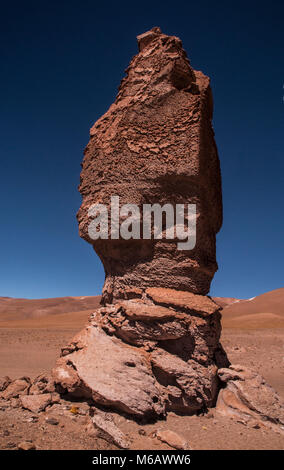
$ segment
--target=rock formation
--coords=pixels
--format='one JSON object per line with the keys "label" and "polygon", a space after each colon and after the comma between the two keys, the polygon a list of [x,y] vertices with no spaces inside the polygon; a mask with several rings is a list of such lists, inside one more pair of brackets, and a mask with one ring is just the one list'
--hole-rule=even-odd
{"label": "rock formation", "polygon": [[[169,410],[191,414],[214,405],[219,388],[218,367],[228,367],[228,362],[220,343],[220,307],[207,295],[212,278],[217,268],[215,253],[215,237],[222,224],[222,206],[219,162],[211,123],[212,113],[212,97],[208,78],[201,73],[193,70],[178,38],[162,34],[158,27],[138,36],[139,54],[134,57],[120,86],[116,101],[102,118],[92,127],[90,141],[85,151],[80,188],[83,199],[78,215],[80,235],[92,245],[102,261],[106,274],[101,307],[93,313],[85,330],[78,334],[66,348],[53,371],[53,377],[61,392],[93,399],[95,403],[138,417],[162,417]],[[119,237],[94,240],[89,233],[89,209],[94,204],[101,203],[109,208],[112,196],[119,196],[121,204],[135,204],[140,208],[145,204],[197,204],[197,233],[196,246],[191,250],[178,250],[177,239],[123,239]]]}
{"label": "rock formation", "polygon": [[[36,414],[79,397],[88,399],[89,415],[85,432],[92,436],[100,436],[118,447],[126,449],[130,444],[108,412],[114,410],[136,418],[151,419],[165,416],[168,410],[183,414],[202,412],[216,404],[216,413],[235,418],[246,424],[250,422],[255,427],[266,426],[283,434],[284,407],[279,397],[260,375],[242,366],[231,366],[220,343],[221,323],[221,307],[207,295],[212,278],[217,268],[215,256],[215,237],[222,223],[222,207],[219,162],[211,124],[212,100],[208,77],[192,69],[179,39],[162,34],[158,27],[138,36],[139,54],[134,57],[121,84],[115,103],[93,127],[83,163],[80,188],[83,199],[78,216],[81,237],[91,243],[104,265],[106,276],[101,306],[93,312],[86,327],[65,348],[50,375],[41,374],[33,380],[25,376],[13,381],[8,377],[0,377],[0,399],[13,407],[21,407]],[[194,249],[179,250],[178,237],[169,239],[139,238],[108,237],[95,240],[89,232],[91,206],[98,203],[110,208],[112,196],[119,196],[121,204],[136,204],[140,209],[145,204],[195,204],[197,209],[197,237]],[[156,432],[157,439],[176,449],[190,449],[188,442],[171,430],[161,429]],[[21,450],[35,447],[26,441],[19,444]],[[48,418],[48,423],[58,425],[57,418]],[[78,409],[72,406],[69,411],[76,414]]]}
{"label": "rock formation", "polygon": [[250,423],[255,427],[266,426],[280,433],[284,434],[284,403],[274,389],[265,382],[264,378],[255,371],[240,365],[231,365],[230,368],[223,368],[218,371],[219,378],[227,385],[219,393],[216,409],[218,413],[238,420],[245,424]]}
{"label": "rock formation", "polygon": [[[201,72],[192,70],[179,38],[162,34],[158,27],[138,37],[139,54],[134,57],[126,71],[127,75],[122,81],[114,104],[92,127],[82,166],[80,189],[83,199],[78,215],[80,235],[93,245],[105,268],[106,277],[103,293],[106,302],[110,303],[116,298],[128,298],[148,287],[165,287],[204,295],[208,293],[213,275],[217,269],[216,259],[215,236],[222,224],[222,203],[219,161],[211,123],[212,113],[212,96],[208,78]],[[109,206],[111,196],[119,196],[121,204],[136,204],[141,208],[143,204],[197,204],[197,237],[195,249],[188,251],[178,250],[176,240],[145,240],[103,239],[95,241],[90,238],[88,231],[89,222],[88,211],[92,204],[99,203]]]}

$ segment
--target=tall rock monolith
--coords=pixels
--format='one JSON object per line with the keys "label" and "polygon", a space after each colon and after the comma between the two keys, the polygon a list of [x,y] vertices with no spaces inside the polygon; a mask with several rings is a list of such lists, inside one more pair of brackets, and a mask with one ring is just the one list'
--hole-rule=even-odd
{"label": "tall rock monolith", "polygon": [[[80,190],[83,200],[78,216],[80,235],[92,244],[104,265],[106,276],[103,294],[109,303],[115,298],[125,297],[125,291],[130,288],[165,287],[205,295],[209,292],[210,283],[217,268],[216,259],[215,236],[222,224],[222,203],[219,161],[211,123],[212,115],[212,96],[208,77],[192,69],[180,39],[162,34],[158,28],[138,36],[139,53],[132,60],[121,83],[115,103],[91,128],[89,142],[86,148],[81,177]],[[88,211],[91,204],[100,203],[109,206],[111,196],[119,196],[121,204],[137,204],[141,209],[144,204],[164,204],[193,203],[197,205],[197,236],[195,249],[189,251],[177,250],[177,243],[166,240],[99,240],[94,243],[88,232],[89,222]]]}
{"label": "tall rock monolith", "polygon": [[[191,414],[214,405],[219,387],[217,368],[229,366],[220,342],[220,307],[207,296],[211,281],[217,268],[215,238],[222,224],[222,203],[219,161],[212,126],[212,96],[208,77],[201,72],[193,70],[179,38],[162,34],[158,27],[138,36],[139,52],[132,60],[121,83],[116,99],[107,112],[92,127],[82,166],[80,189],[83,200],[78,215],[80,235],[91,244],[103,263],[106,275],[102,298],[102,306],[93,313],[85,330],[77,335],[62,351],[62,355],[53,371],[53,376],[63,392],[91,398],[97,403],[139,417],[164,415],[169,410]],[[176,232],[172,238],[143,238],[141,225],[140,237],[124,239],[119,232],[113,237],[111,231],[113,198],[119,201],[119,207],[128,204],[136,205],[142,213],[144,205],[189,204],[196,207],[196,243],[191,249],[179,249]],[[97,215],[90,209],[99,203],[107,208],[107,228],[103,237],[95,239],[90,231],[90,221]],[[125,214],[119,214],[118,223],[125,221]],[[163,218],[162,235],[165,231]]]}

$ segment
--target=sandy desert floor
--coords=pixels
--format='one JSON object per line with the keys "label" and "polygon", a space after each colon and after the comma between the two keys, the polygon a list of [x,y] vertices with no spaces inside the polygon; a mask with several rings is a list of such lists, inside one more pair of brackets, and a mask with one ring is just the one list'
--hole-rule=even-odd
{"label": "sandy desert floor", "polygon": [[[259,297],[254,301],[232,304],[224,309],[222,343],[232,363],[244,365],[255,369],[262,374],[269,384],[274,387],[284,399],[284,313],[283,301],[284,297],[284,289],[280,289],[259,304]],[[84,310],[67,313],[63,310],[56,313],[38,316],[37,311],[23,319],[17,315],[11,315],[9,320],[6,315],[0,315],[0,376],[7,375],[13,379],[23,376],[35,377],[39,374],[50,370],[59,356],[60,350],[84,325],[92,309],[88,308],[96,304],[97,298],[92,305],[84,304]],[[142,425],[117,414],[112,414],[114,421],[126,435],[132,449],[171,449],[155,438],[155,432],[160,429],[177,430],[180,435],[185,438],[192,449],[284,449],[284,436],[265,428],[254,428],[221,416],[212,410],[205,416],[179,416],[169,413],[167,419],[152,424]],[[0,449],[16,449],[19,442],[25,440],[33,441],[38,449],[115,449],[116,447],[101,438],[89,436],[84,430],[87,422],[87,405],[82,402],[75,403],[79,413],[73,414],[70,410],[74,404],[67,402],[48,408],[46,412],[37,415],[17,407],[13,408],[0,402]],[[55,420],[56,424],[49,423],[51,415]]]}

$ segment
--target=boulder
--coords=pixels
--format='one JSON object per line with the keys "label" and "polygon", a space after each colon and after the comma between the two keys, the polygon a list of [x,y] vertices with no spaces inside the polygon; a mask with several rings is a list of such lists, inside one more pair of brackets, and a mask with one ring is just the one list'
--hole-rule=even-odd
{"label": "boulder", "polygon": [[157,349],[150,353],[153,371],[159,383],[165,387],[164,393],[167,397],[167,409],[173,411],[186,414],[192,414],[203,408],[204,409],[211,407],[215,404],[216,396],[218,391],[217,366],[213,363],[205,367],[192,360],[185,361],[178,357],[161,349]]}
{"label": "boulder", "polygon": [[54,382],[51,376],[46,374],[41,374],[35,378],[30,388],[29,392],[30,396],[32,394],[51,393],[56,391]]}
{"label": "boulder", "polygon": [[22,407],[31,411],[35,413],[37,413],[41,412],[45,410],[47,406],[59,401],[60,398],[58,394],[44,393],[46,394],[42,394],[36,395],[35,394],[31,395],[21,396],[20,399],[21,405]]}
{"label": "boulder", "polygon": [[220,414],[240,420],[244,422],[259,423],[284,434],[284,403],[276,392],[271,386],[267,384],[263,377],[255,371],[240,365],[232,365],[228,368],[223,368],[218,370],[218,375],[221,381],[226,384],[225,388],[221,389],[218,398],[216,410]]}
{"label": "boulder", "polygon": [[27,377],[22,377],[11,382],[0,395],[0,397],[5,399],[7,400],[13,398],[17,398],[21,395],[25,395],[27,394],[31,384],[30,379]]}
{"label": "boulder", "polygon": [[0,392],[4,391],[12,381],[9,376],[2,376],[4,377],[0,377]]}
{"label": "boulder", "polygon": [[86,329],[75,336],[69,345],[63,348],[63,356],[58,360],[53,372],[52,381],[64,391],[76,397],[92,398],[96,403],[139,417],[164,415],[167,410],[190,414],[215,405],[218,390],[217,363],[215,355],[219,350],[220,316],[219,312],[203,318],[167,308],[145,304],[141,301],[132,300],[103,307],[94,312]]}
{"label": "boulder", "polygon": [[144,416],[159,415],[164,413],[164,406],[160,398],[160,393],[152,373],[150,363],[143,351],[128,345],[116,338],[108,335],[98,327],[93,326],[85,329],[80,335],[81,344],[85,344],[83,348],[61,358],[53,371],[54,380],[69,392],[77,396],[92,398],[95,402],[139,417]]}

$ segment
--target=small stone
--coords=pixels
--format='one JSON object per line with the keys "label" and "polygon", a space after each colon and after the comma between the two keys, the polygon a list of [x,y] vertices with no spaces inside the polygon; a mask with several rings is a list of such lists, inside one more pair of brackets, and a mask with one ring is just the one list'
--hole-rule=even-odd
{"label": "small stone", "polygon": [[146,434],[145,430],[141,428],[142,429],[139,429],[138,433],[141,435],[145,436]]}
{"label": "small stone", "polygon": [[167,443],[169,446],[179,450],[189,450],[189,447],[186,440],[176,433],[170,430],[158,430],[156,434],[156,437],[163,442]]}
{"label": "small stone", "polygon": [[55,385],[53,380],[51,376],[45,374],[41,374],[35,378],[30,388],[29,393],[30,394],[35,394],[37,395],[43,393],[52,393],[56,391]]}
{"label": "small stone", "polygon": [[36,450],[36,448],[35,444],[31,442],[26,440],[27,441],[23,441],[19,443],[17,447],[18,447],[19,450]]}
{"label": "small stone", "polygon": [[1,394],[1,397],[7,400],[9,400],[12,398],[18,398],[20,394],[21,395],[24,395],[28,393],[28,391],[30,384],[30,379],[27,377],[22,377],[22,378],[12,381],[7,387]]}
{"label": "small stone", "polygon": [[90,425],[96,428],[98,437],[101,437],[108,441],[108,442],[113,443],[120,448],[125,449],[129,449],[129,444],[127,439],[124,433],[117,427],[113,421],[111,416],[107,415],[107,413],[97,412],[93,417],[91,422],[88,428],[89,432],[91,431]]}
{"label": "small stone", "polygon": [[17,445],[13,442],[9,442],[6,444],[6,448],[9,448],[7,449],[11,448],[15,448],[16,446]]}
{"label": "small stone", "polygon": [[2,376],[4,377],[0,377],[0,392],[4,391],[12,381],[9,376]]}
{"label": "small stone", "polygon": [[56,425],[60,424],[59,423],[59,422],[56,418],[50,417],[51,418],[46,418],[46,420],[45,420],[47,424]]}
{"label": "small stone", "polygon": [[53,394],[49,393],[45,393],[47,394],[35,395],[30,395],[24,396],[20,398],[22,406],[27,409],[35,413],[36,412],[40,412],[45,410],[47,406],[51,404],[53,401]]}
{"label": "small stone", "polygon": [[10,400],[10,404],[12,408],[17,408],[21,406],[21,403],[19,399],[17,398],[13,398]]}

